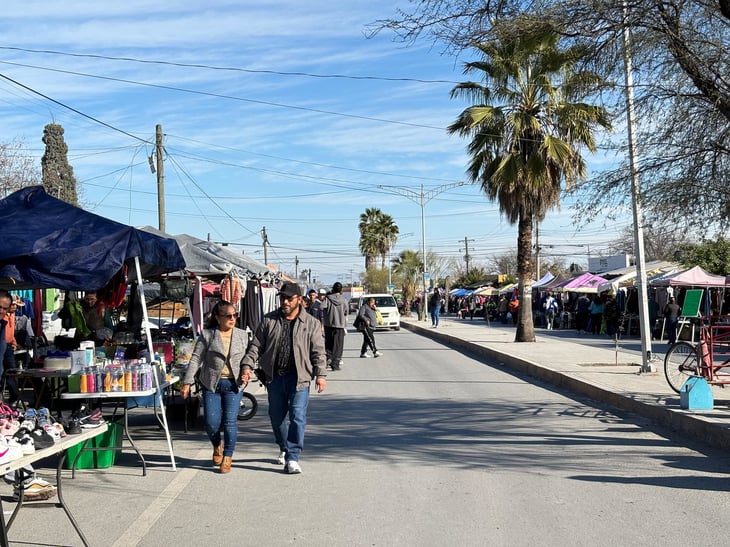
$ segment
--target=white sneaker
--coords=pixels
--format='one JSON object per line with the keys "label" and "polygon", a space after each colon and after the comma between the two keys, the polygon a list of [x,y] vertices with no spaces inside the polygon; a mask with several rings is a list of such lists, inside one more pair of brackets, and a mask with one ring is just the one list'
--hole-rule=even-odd
{"label": "white sneaker", "polygon": [[[24,481],[24,500],[29,501],[46,500],[56,495],[56,486],[53,485],[41,478],[36,476],[29,481]],[[14,488],[13,498],[17,500],[19,497],[19,488]]]}
{"label": "white sneaker", "polygon": [[9,463],[10,462],[22,458],[24,454],[20,445],[12,438],[8,440],[4,437],[0,437],[0,465]]}
{"label": "white sneaker", "polygon": [[277,463],[282,465],[286,463],[285,456],[286,458],[286,452],[282,451],[281,451],[276,461],[277,461]]}
{"label": "white sneaker", "polygon": [[298,474],[302,473],[302,469],[297,461],[290,461],[288,462],[287,462],[284,469],[285,473],[290,474]]}
{"label": "white sneaker", "polygon": [[378,351],[377,350],[374,354],[375,359],[376,358],[381,356],[382,354]]}
{"label": "white sneaker", "polygon": [[360,356],[360,358],[368,358],[368,355],[366,353],[362,353]]}

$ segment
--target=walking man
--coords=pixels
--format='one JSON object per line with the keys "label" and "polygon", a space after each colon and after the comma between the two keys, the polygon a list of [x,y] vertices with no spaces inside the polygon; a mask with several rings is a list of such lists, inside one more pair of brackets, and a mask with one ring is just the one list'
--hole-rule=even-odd
{"label": "walking man", "polygon": [[301,473],[300,458],[303,449],[310,385],[314,380],[318,394],[326,389],[326,366],[320,326],[318,320],[304,310],[301,289],[297,283],[284,283],[279,292],[280,306],[278,310],[266,314],[260,324],[242,361],[242,375],[251,370],[258,360],[259,367],[255,373],[267,386],[270,419],[276,442],[280,450],[277,462],[284,465],[284,472],[290,474]]}
{"label": "walking man", "polygon": [[376,307],[375,298],[371,297],[361,307],[358,313],[358,320],[361,321],[363,338],[360,357],[363,358],[368,358],[367,351],[370,347],[375,358],[379,357],[381,354],[376,347],[374,332],[377,324]]}
{"label": "walking man", "polygon": [[331,292],[321,301],[322,320],[324,328],[325,338],[325,347],[329,364],[334,372],[339,370],[343,364],[342,358],[344,346],[344,340],[346,325],[346,314],[348,303],[342,294],[342,284],[339,282],[335,282]]}

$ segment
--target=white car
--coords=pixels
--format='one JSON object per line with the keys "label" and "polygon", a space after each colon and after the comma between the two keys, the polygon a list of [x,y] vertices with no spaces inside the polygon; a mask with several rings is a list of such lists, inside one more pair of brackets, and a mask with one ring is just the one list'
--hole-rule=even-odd
{"label": "white car", "polygon": [[395,298],[391,295],[386,293],[379,293],[375,294],[364,294],[360,299],[361,305],[366,304],[370,298],[374,298],[377,310],[381,313],[383,323],[377,326],[376,330],[383,330],[392,329],[397,331],[400,330],[400,316]]}

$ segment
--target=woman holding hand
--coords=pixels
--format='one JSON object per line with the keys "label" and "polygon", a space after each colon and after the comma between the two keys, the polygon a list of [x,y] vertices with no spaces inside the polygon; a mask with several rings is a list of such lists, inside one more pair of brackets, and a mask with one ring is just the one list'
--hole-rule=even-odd
{"label": "woman holding hand", "polygon": [[237,314],[233,305],[226,301],[221,300],[214,307],[206,327],[196,341],[192,356],[185,374],[181,395],[185,400],[189,395],[190,387],[199,371],[198,380],[202,387],[203,397],[205,430],[214,448],[212,459],[214,465],[219,466],[221,473],[228,473],[231,468],[233,455],[237,439],[237,417],[242,396],[242,386],[249,382],[251,370],[241,371],[241,362],[248,345],[248,338],[245,331],[236,327]]}

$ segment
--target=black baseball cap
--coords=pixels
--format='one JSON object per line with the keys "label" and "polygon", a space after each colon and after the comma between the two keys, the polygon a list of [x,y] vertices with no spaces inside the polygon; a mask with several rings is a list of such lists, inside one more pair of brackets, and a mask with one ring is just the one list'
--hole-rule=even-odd
{"label": "black baseball cap", "polygon": [[279,295],[292,296],[302,296],[302,290],[300,286],[296,283],[287,282],[283,284],[279,290]]}

